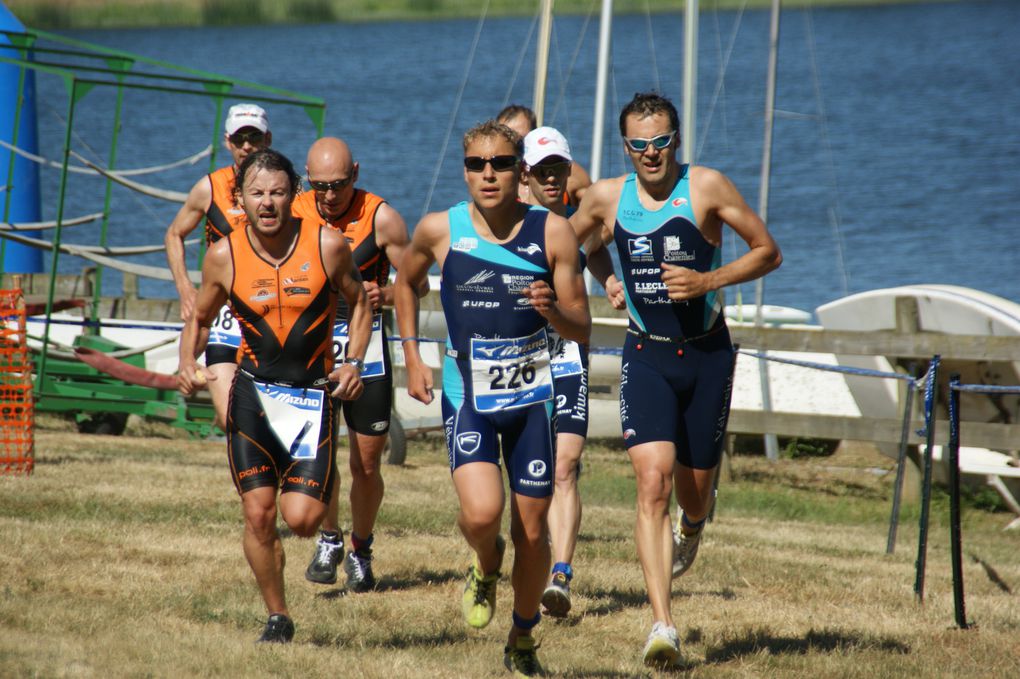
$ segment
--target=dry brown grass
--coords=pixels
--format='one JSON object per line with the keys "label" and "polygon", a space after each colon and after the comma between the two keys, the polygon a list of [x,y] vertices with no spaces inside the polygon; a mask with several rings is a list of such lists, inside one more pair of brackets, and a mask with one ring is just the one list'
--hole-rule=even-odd
{"label": "dry brown grass", "polygon": [[[89,677],[133,676],[458,677],[502,677],[501,651],[509,619],[509,580],[501,582],[496,623],[482,632],[468,630],[460,619],[459,597],[469,553],[453,524],[455,504],[443,449],[436,440],[412,442],[406,468],[386,468],[387,491],[375,551],[380,590],[366,595],[348,595],[339,587],[314,586],[302,578],[312,541],[286,538],[288,599],[298,627],[295,643],[286,648],[253,645],[266,615],[240,548],[241,509],[227,474],[223,443],[151,437],[90,437],[45,430],[37,435],[37,470],[31,478],[0,478],[0,676]],[[674,586],[674,608],[691,676],[732,677],[784,676],[817,677],[1020,676],[1017,646],[1020,606],[969,557],[965,564],[968,612],[979,626],[966,632],[954,629],[944,504],[936,503],[930,550],[926,605],[915,605],[912,592],[916,518],[904,523],[897,555],[884,555],[890,478],[861,470],[885,461],[859,454],[770,465],[757,458],[736,457],[696,567]],[[589,449],[581,482],[587,504],[577,558],[575,614],[564,622],[544,621],[539,630],[543,660],[554,677],[647,677],[639,656],[651,619],[633,546],[633,485],[625,452],[603,445]],[[991,566],[1014,592],[1020,588],[1019,534],[1002,532],[1005,517],[970,509],[965,515],[965,548]]]}

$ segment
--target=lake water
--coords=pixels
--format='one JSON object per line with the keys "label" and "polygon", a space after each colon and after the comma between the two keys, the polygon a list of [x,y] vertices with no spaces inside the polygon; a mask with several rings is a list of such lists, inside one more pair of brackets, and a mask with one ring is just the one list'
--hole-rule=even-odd
{"label": "lake water", "polygon": [[[1020,3],[1007,1],[783,11],[775,131],[768,223],[784,252],[785,264],[767,278],[766,301],[809,310],[848,293],[903,284],[932,282],[970,286],[1020,302],[1020,77]],[[386,197],[412,226],[426,210],[441,210],[464,198],[459,137],[469,126],[495,114],[507,101],[530,103],[534,55],[531,19],[486,19],[474,58],[469,60],[478,20],[225,28],[73,32],[71,36],[164,60],[320,96],[328,103],[326,133],[347,138],[361,164],[361,186]],[[703,12],[701,18],[697,161],[728,173],[753,207],[758,199],[768,38],[768,11]],[[614,17],[613,65],[602,177],[628,172],[615,117],[634,92],[656,87],[680,103],[683,25],[681,14]],[[192,154],[208,143],[215,113],[212,101],[134,91],[126,94],[118,167],[131,168],[164,163]],[[555,19],[546,121],[567,133],[579,162],[590,167],[598,15]],[[176,207],[116,188],[109,243],[118,245],[159,243]],[[76,110],[74,149],[91,158],[107,157],[113,106],[112,90],[95,90]],[[59,158],[68,97],[56,77],[37,77],[41,152]],[[302,111],[269,105],[274,144],[300,166],[316,131]],[[102,181],[73,176],[67,217],[102,209]],[[208,166],[195,166],[140,178],[147,183],[186,192]],[[54,217],[59,173],[43,169],[44,217]],[[83,226],[65,231],[64,242],[96,242],[98,228]],[[141,291],[148,296],[173,296],[170,284],[146,280]],[[729,234],[723,253],[729,260],[744,250]],[[80,270],[83,261],[64,256],[61,271]],[[159,252],[133,261],[164,263]],[[742,289],[744,302],[753,300],[753,283]]]}

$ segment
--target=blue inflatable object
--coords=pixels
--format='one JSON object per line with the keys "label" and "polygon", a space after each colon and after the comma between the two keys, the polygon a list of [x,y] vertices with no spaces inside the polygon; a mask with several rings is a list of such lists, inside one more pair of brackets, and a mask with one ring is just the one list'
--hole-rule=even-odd
{"label": "blue inflatable object", "polygon": [[[20,155],[16,155],[12,174],[8,175],[11,151],[0,149],[0,186],[7,186],[6,191],[0,193],[0,219],[3,219],[3,206],[8,197],[6,192],[10,192],[10,209],[7,220],[12,223],[41,221],[39,177],[38,165]],[[12,144],[18,96],[19,70],[17,65],[2,63],[0,67],[0,139]],[[35,80],[33,71],[27,69],[24,84],[24,94],[16,146],[34,154],[38,154],[38,133],[36,115]],[[42,251],[11,241],[7,241],[2,269],[6,273],[34,273],[42,271]],[[0,28],[10,31],[24,32],[24,25],[0,2]],[[15,50],[3,49],[0,53],[13,59],[21,54]],[[9,37],[0,33],[0,43],[10,44]],[[38,232],[24,232],[28,235],[39,237]]]}

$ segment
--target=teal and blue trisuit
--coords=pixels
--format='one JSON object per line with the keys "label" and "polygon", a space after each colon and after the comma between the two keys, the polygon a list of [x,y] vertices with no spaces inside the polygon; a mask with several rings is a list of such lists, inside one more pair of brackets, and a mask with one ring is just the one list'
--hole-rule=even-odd
{"label": "teal and blue trisuit", "polygon": [[711,469],[719,463],[728,416],[735,354],[722,311],[722,298],[715,292],[683,302],[669,300],[660,264],[667,263],[705,273],[721,266],[721,250],[705,240],[697,224],[691,204],[688,164],[683,166],[677,183],[666,202],[658,210],[648,210],[639,202],[636,174],[627,176],[620,198],[613,235],[619,253],[630,321],[622,358],[620,404],[623,435],[627,448],[650,442],[667,441],[675,443],[679,463],[695,469]]}
{"label": "teal and blue trisuit", "polygon": [[496,244],[483,239],[473,228],[467,202],[449,209],[450,247],[442,268],[441,298],[448,330],[443,377],[442,409],[451,471],[466,463],[482,461],[499,464],[501,452],[507,467],[511,491],[538,498],[552,495],[554,470],[553,385],[546,320],[532,307],[522,290],[539,279],[553,286],[546,250],[545,230],[547,210],[531,206],[518,233],[508,243]]}

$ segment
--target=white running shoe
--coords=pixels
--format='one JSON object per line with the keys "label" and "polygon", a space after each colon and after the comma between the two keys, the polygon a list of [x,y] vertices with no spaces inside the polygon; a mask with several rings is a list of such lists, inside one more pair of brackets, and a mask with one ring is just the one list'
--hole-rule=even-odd
{"label": "white running shoe", "polygon": [[673,530],[673,544],[674,542],[672,573],[674,579],[684,574],[691,566],[695,560],[697,555],[701,537],[704,530],[704,524],[699,528],[697,532],[691,535],[684,535],[680,528],[682,524],[682,514],[681,519]]}
{"label": "white running shoe", "polygon": [[643,651],[643,661],[646,666],[658,668],[667,668],[676,666],[680,658],[680,650],[677,629],[673,626],[668,626],[662,622],[655,622],[649,635]]}

